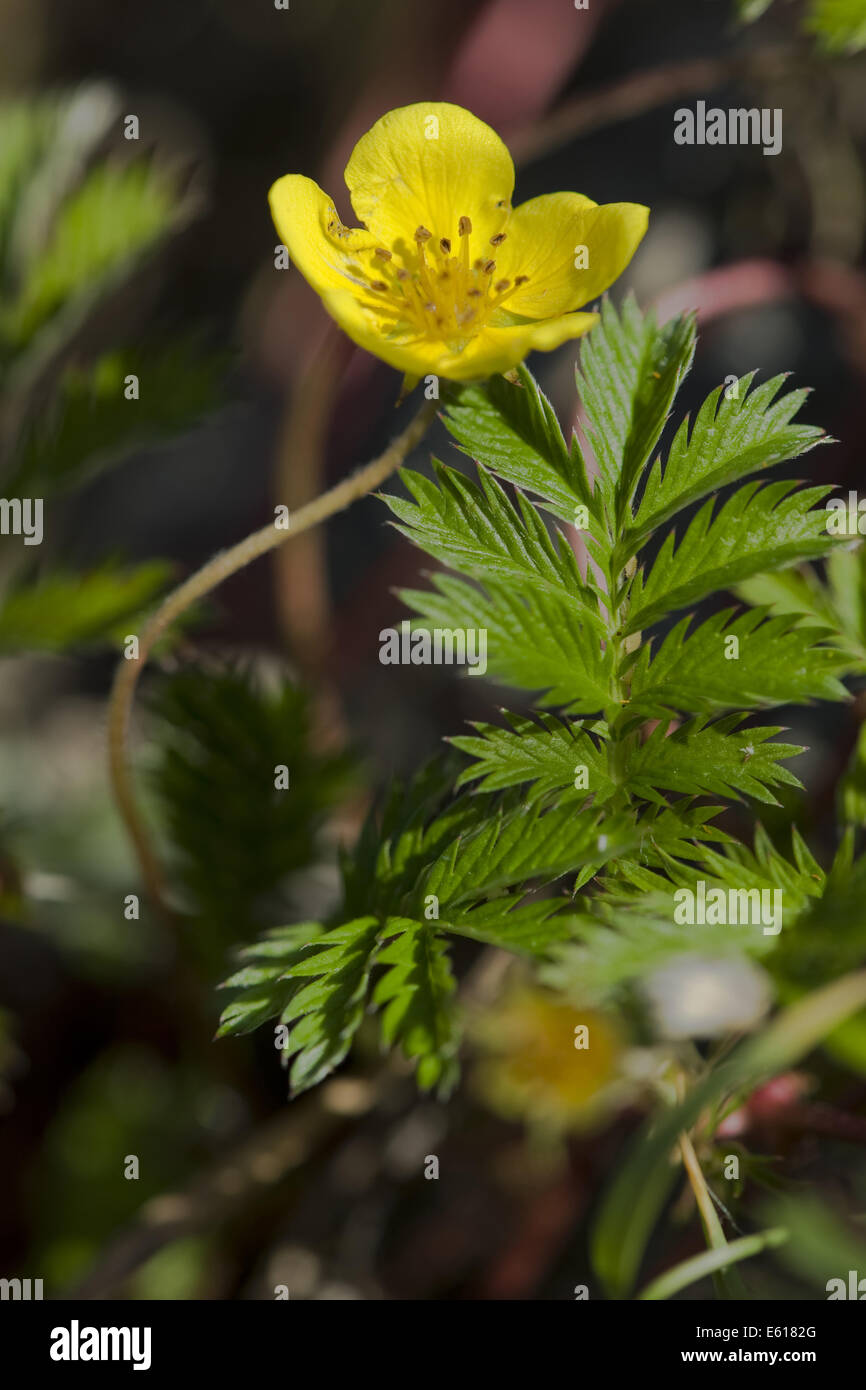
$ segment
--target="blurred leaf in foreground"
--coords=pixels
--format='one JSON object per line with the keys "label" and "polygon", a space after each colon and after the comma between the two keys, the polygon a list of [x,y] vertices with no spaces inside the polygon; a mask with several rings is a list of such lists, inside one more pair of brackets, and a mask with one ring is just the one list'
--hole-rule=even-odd
{"label": "blurred leaf in foreground", "polygon": [[45,651],[60,652],[75,647],[120,643],[131,627],[133,633],[142,614],[165,586],[171,574],[171,565],[162,561],[152,561],[133,567],[125,568],[109,562],[99,569],[83,575],[63,572],[48,573],[29,586],[22,584],[8,592],[0,605],[0,656],[23,651]]}

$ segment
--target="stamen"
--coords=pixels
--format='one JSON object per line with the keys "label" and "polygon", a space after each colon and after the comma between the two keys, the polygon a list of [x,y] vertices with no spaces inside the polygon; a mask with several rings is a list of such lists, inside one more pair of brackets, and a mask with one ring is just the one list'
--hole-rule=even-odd
{"label": "stamen", "polygon": [[[459,249],[449,236],[437,237],[421,223],[414,232],[417,255],[407,256],[377,245],[357,267],[357,282],[368,292],[362,303],[381,318],[384,331],[391,334],[417,333],[417,341],[441,340],[450,344],[453,351],[461,351],[528,279],[527,275],[494,279],[497,261],[490,255],[471,258],[470,239],[473,231],[472,220],[466,214],[457,218]],[[333,211],[328,229],[334,236],[350,235]],[[489,237],[489,246],[498,247],[507,239],[505,231]],[[435,255],[428,258],[425,243],[435,241]]]}
{"label": "stamen", "polygon": [[418,269],[419,279],[424,291],[427,295],[432,295],[434,291],[430,278],[431,269],[426,261],[425,244],[431,238],[432,234],[423,225],[419,225],[414,235],[415,240],[418,246]]}
{"label": "stamen", "polygon": [[520,286],[528,281],[529,277],[525,276],[517,276],[512,286],[506,278],[497,282],[493,289],[497,292],[497,297],[489,302],[492,308],[498,308],[510,298]]}
{"label": "stamen", "polygon": [[458,270],[458,285],[456,291],[456,301],[465,296],[471,277],[469,257],[469,246],[472,227],[471,219],[467,216],[460,216],[458,223],[458,231],[460,239],[460,252]]}

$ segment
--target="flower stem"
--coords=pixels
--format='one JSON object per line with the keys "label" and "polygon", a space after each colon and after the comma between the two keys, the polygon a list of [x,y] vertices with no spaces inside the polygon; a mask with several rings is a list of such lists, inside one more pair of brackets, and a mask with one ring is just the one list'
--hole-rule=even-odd
{"label": "flower stem", "polygon": [[422,439],[436,414],[437,402],[426,400],[409,424],[378,457],[294,513],[287,531],[270,523],[214,557],[168,595],[144,627],[139,637],[137,657],[119,661],[111,693],[108,711],[108,751],[110,780],[113,793],[139,862],[143,882],[154,903],[168,922],[173,918],[167,903],[164,876],[135,794],[127,753],[127,740],[136,686],[152,648],[163,633],[184,611],[253,560],[340,511],[381,484],[391,474]]}

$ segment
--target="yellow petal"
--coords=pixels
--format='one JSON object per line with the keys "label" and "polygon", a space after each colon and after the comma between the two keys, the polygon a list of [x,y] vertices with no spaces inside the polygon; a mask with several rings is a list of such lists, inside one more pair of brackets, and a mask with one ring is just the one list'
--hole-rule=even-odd
{"label": "yellow petal", "polygon": [[470,217],[473,230],[471,243],[474,255],[488,254],[489,238],[503,229],[510,213],[515,171],[507,147],[492,129],[465,109],[449,103],[425,102],[388,111],[357,143],[346,167],[345,176],[355,214],[385,248],[394,250],[401,242],[411,249],[415,228],[425,226],[436,239],[447,238],[457,243],[459,218]]}
{"label": "yellow petal", "polygon": [[487,327],[471,342],[461,357],[465,367],[475,369],[453,379],[464,380],[505,372],[522,362],[530,351],[550,351],[570,340],[582,337],[598,320],[598,314],[576,312],[537,322],[529,322],[507,327]]}
{"label": "yellow petal", "polygon": [[[631,259],[646,230],[649,212],[645,206],[627,203],[597,205],[581,195],[565,192],[539,196],[515,208],[509,221],[507,238],[496,254],[497,274],[513,280],[519,275],[526,275],[529,281],[508,298],[508,309],[530,318],[554,317],[594,301],[622,272]],[[578,268],[585,259],[587,268]]]}
{"label": "yellow petal", "polygon": [[343,227],[331,198],[312,180],[300,175],[287,175],[276,182],[270,190],[269,201],[275,225],[292,261],[318,293],[355,286],[362,291],[361,276],[366,273],[358,254],[370,251],[375,243],[367,231]]}
{"label": "yellow petal", "polygon": [[388,326],[381,321],[375,311],[365,306],[350,291],[334,291],[322,295],[327,310],[354,342],[409,376],[420,378],[431,374],[454,381],[478,380],[493,374],[504,373],[520,363],[531,350],[549,351],[570,339],[580,337],[592,327],[599,317],[595,314],[574,313],[541,322],[532,321],[501,327],[488,326],[470,340],[462,352],[456,352],[440,340],[406,336],[387,337]]}

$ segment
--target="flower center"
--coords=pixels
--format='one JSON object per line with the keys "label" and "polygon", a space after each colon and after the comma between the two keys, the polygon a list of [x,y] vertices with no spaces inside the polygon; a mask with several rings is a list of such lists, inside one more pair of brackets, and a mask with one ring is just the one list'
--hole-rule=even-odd
{"label": "flower center", "polygon": [[513,281],[496,275],[495,251],[506,239],[506,232],[496,233],[474,257],[470,245],[473,233],[469,216],[459,217],[456,249],[450,238],[442,237],[437,241],[426,227],[419,225],[414,234],[415,254],[377,247],[372,255],[373,274],[365,280],[370,296],[369,306],[382,318],[392,320],[391,336],[404,336],[408,330],[414,337],[445,341],[453,351],[461,351],[494,314],[529,277],[520,274]]}

